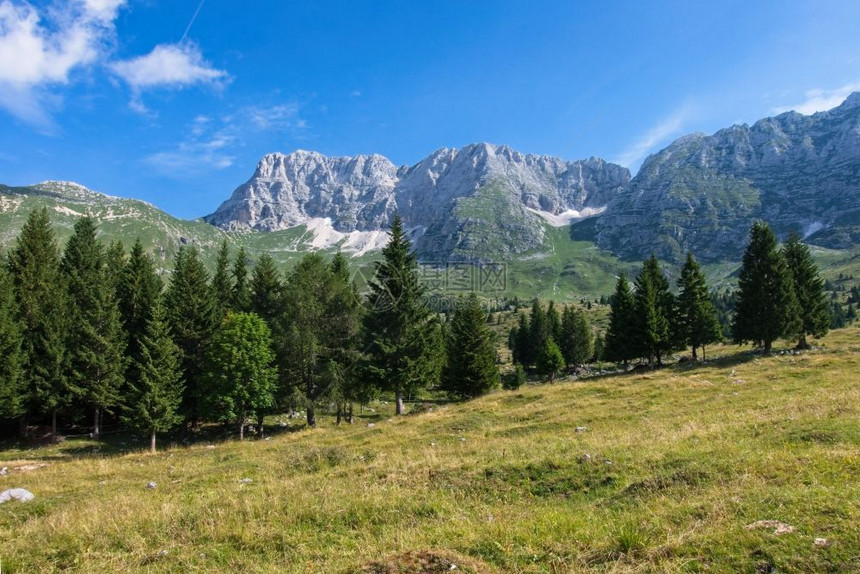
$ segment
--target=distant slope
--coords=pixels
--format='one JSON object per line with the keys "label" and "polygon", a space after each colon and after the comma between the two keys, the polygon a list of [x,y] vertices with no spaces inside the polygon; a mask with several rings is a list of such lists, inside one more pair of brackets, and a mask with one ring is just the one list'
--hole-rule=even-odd
{"label": "distant slope", "polygon": [[768,221],[782,237],[794,229],[814,244],[833,249],[850,249],[860,245],[860,93],[854,93],[837,108],[807,116],[793,111],[758,121],[753,126],[739,125],[718,131],[714,135],[694,134],[680,138],[661,151],[649,157],[631,183],[613,199],[598,224],[598,245],[625,258],[643,258],[654,252],[662,259],[679,262],[690,249],[703,261],[736,260],[754,218]]}

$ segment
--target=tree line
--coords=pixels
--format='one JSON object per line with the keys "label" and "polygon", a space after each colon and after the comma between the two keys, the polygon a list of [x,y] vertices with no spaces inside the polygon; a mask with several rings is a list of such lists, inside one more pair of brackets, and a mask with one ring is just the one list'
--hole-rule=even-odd
{"label": "tree line", "polygon": [[288,273],[281,273],[267,253],[250,268],[248,256],[241,247],[233,258],[226,242],[222,244],[211,276],[195,247],[183,245],[177,252],[167,286],[158,273],[153,259],[137,240],[128,253],[119,241],[106,246],[98,239],[95,219],[80,217],[64,250],[60,250],[46,209],[32,211],[0,272],[0,417],[18,419],[22,436],[33,422],[50,420],[52,437],[57,435],[58,416],[79,424],[87,417],[94,437],[99,437],[105,415],[149,437],[154,452],[157,435],[183,424],[192,430],[209,421],[233,424],[242,438],[248,420],[262,425],[265,414],[304,407],[308,426],[316,425],[316,407],[322,403],[335,405],[337,420],[352,422],[354,403],[366,403],[381,392],[394,394],[397,414],[402,414],[404,397],[433,385],[458,398],[474,397],[500,384],[495,341],[477,295],[462,299],[454,312],[442,318],[430,309],[418,274],[418,262],[397,216],[366,295],[360,293],[350,274],[346,258],[339,253],[329,260],[316,253],[305,255]]}
{"label": "tree line", "polygon": [[739,344],[749,342],[769,354],[777,338],[797,339],[797,348],[809,348],[807,337],[821,337],[829,330],[832,318],[824,283],[806,245],[793,232],[781,249],[773,232],[766,223],[756,222],[751,229],[749,243],[744,253],[735,293],[709,294],[705,276],[692,254],[688,254],[677,283],[678,293],[673,295],[654,255],[645,262],[632,287],[623,273],[619,276],[610,304],[611,308],[603,359],[622,363],[641,358],[659,366],[667,353],[689,348],[695,361],[698,357],[697,350],[722,340],[726,334],[721,326],[721,314],[725,314],[731,340]]}

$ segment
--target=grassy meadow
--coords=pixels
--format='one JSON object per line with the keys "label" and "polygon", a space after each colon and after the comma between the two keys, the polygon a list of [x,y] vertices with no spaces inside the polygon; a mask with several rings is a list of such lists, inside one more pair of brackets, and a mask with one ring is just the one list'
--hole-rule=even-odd
{"label": "grassy meadow", "polygon": [[155,456],[144,452],[147,443],[121,436],[102,443],[73,438],[49,448],[0,443],[0,466],[10,469],[0,480],[0,490],[23,486],[37,495],[35,502],[0,504],[0,559],[3,573],[67,571],[86,572],[511,572],[860,572],[860,327],[831,332],[813,352],[762,357],[745,348],[721,347],[710,350],[708,364],[672,366],[658,371],[569,380],[495,393],[464,404],[425,404],[414,413],[394,420],[383,402],[361,415],[356,424],[337,426],[326,416],[318,429],[306,430],[294,419],[272,418],[269,440],[220,440],[168,445]]}

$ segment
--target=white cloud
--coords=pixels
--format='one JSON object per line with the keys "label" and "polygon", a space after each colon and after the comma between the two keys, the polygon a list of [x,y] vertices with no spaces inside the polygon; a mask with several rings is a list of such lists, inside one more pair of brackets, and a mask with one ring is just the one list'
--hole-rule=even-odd
{"label": "white cloud", "polygon": [[214,133],[205,138],[199,137],[193,137],[180,143],[175,149],[155,153],[144,158],[144,162],[166,175],[180,179],[184,177],[194,176],[212,169],[218,170],[227,168],[233,165],[235,157],[229,153],[228,149],[235,141],[234,137],[225,133]]}
{"label": "white cloud", "polygon": [[860,91],[860,82],[853,82],[832,90],[818,89],[812,89],[805,92],[805,97],[804,101],[793,105],[778,107],[773,109],[773,113],[781,113],[793,110],[806,115],[810,115],[814,113],[831,109],[838,106],[853,92]]}
{"label": "white cloud", "polygon": [[623,166],[631,168],[637,164],[656,146],[671,136],[680,132],[690,115],[690,108],[686,106],[681,108],[662,120],[650,129],[625,150],[613,161]]}
{"label": "white cloud", "polygon": [[30,3],[12,0],[1,0],[0,5],[0,107],[25,121],[46,129],[50,127],[52,120],[48,108],[53,102],[48,88],[53,85],[67,84],[72,70],[95,63],[105,53],[115,34],[113,23],[120,8],[125,4],[125,0],[77,0],[57,3],[45,9],[43,14]]}
{"label": "white cloud", "polygon": [[110,67],[115,73],[128,83],[133,90],[138,91],[159,87],[176,87],[181,88],[197,84],[205,84],[218,85],[228,79],[227,73],[211,66],[203,57],[198,47],[192,43],[158,45],[148,54],[127,60],[113,63]]}

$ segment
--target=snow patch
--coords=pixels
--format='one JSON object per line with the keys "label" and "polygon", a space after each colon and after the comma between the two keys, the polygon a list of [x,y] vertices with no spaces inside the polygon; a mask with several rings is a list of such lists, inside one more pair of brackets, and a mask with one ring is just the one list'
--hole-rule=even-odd
{"label": "snow patch", "polygon": [[343,251],[351,253],[353,257],[359,257],[369,252],[381,250],[388,242],[388,233],[382,230],[360,231],[354,231],[346,233],[338,231],[333,227],[331,218],[314,218],[309,220],[304,224],[308,232],[312,233],[312,238],[309,245],[312,249],[324,249],[339,246]]}
{"label": "snow patch", "polygon": [[531,212],[541,217],[554,227],[562,227],[568,225],[574,221],[582,220],[591,217],[601,214],[605,211],[607,206],[597,207],[585,207],[581,210],[570,209],[558,214],[538,210],[531,208],[526,208]]}
{"label": "snow patch", "polygon": [[819,222],[811,222],[807,227],[803,235],[803,239],[805,239],[826,227],[823,223]]}

